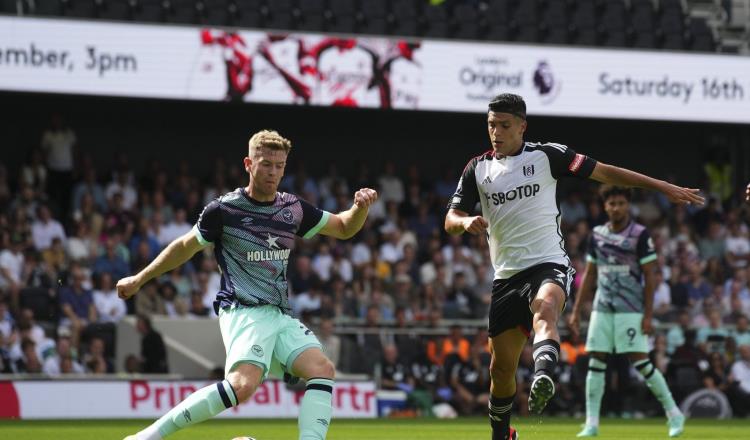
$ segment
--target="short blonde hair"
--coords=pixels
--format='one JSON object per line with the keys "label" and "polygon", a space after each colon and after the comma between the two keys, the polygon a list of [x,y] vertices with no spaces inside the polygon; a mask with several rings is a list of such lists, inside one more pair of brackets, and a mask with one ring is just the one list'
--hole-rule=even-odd
{"label": "short blonde hair", "polygon": [[262,147],[268,148],[272,150],[282,150],[288,154],[292,147],[291,142],[287,139],[281,136],[277,131],[271,130],[261,130],[252,136],[249,141],[249,157],[253,157],[258,151]]}

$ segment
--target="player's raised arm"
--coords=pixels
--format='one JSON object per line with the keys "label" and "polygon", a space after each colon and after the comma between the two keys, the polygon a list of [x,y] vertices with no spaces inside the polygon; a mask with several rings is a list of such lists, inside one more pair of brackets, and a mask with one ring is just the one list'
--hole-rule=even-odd
{"label": "player's raised arm", "polygon": [[354,198],[354,202],[351,208],[345,211],[335,214],[330,215],[327,222],[320,231],[321,234],[334,237],[338,239],[348,239],[355,235],[362,227],[368,215],[369,207],[377,200],[378,195],[375,190],[368,188],[362,188],[355,193]]}
{"label": "player's raised arm", "polygon": [[488,223],[482,216],[470,216],[465,212],[458,209],[449,209],[448,213],[447,213],[444,226],[446,231],[447,232],[452,235],[459,235],[465,232],[476,234],[484,232],[488,228]]}
{"label": "player's raised arm", "polygon": [[694,204],[703,205],[705,201],[703,197],[699,195],[700,190],[696,189],[680,187],[627,169],[607,164],[601,162],[597,162],[591,175],[590,178],[600,182],[614,185],[643,188],[661,192],[666,195],[671,202],[679,204]]}
{"label": "player's raised arm", "polygon": [[146,283],[150,280],[181,265],[191,258],[197,252],[205,246],[199,242],[195,227],[187,233],[171,242],[148,266],[141,270],[138,274],[124,278],[118,281],[116,288],[120,298],[127,299],[134,295]]}

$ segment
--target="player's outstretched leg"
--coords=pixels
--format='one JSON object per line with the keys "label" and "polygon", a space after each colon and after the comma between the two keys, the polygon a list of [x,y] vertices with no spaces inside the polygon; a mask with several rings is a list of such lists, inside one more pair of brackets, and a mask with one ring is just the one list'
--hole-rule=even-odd
{"label": "player's outstretched leg", "polygon": [[258,366],[250,364],[241,364],[229,374],[226,380],[205,387],[193,393],[163,416],[147,428],[132,436],[126,437],[126,440],[160,440],[183,428],[202,422],[243,401],[251,396],[259,384],[262,376],[262,371]]}
{"label": "player's outstretched leg", "polygon": [[185,427],[204,421],[237,404],[237,400],[231,386],[228,381],[224,381],[213,384],[196,391],[147,428],[132,436],[128,436],[125,440],[159,440]]}
{"label": "player's outstretched leg", "polygon": [[604,391],[606,367],[606,363],[592,356],[589,360],[587,376],[586,377],[586,421],[582,430],[578,433],[577,437],[593,437],[598,435],[598,430],[601,402]]}
{"label": "player's outstretched leg", "polygon": [[676,437],[682,434],[684,430],[685,418],[674,401],[665,379],[661,372],[656,368],[648,358],[638,360],[633,364],[638,371],[642,374],[646,381],[648,387],[654,395],[660,402],[668,418],[668,423],[669,429],[668,433],[670,437]]}

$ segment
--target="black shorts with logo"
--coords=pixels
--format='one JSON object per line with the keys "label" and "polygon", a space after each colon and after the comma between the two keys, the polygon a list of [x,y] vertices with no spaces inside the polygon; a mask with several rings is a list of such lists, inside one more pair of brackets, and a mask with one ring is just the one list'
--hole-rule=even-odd
{"label": "black shorts with logo", "polygon": [[517,327],[528,335],[532,329],[532,314],[530,305],[541,286],[547,283],[553,283],[559,285],[563,290],[567,298],[570,294],[570,287],[576,271],[570,267],[554,263],[543,263],[526,269],[506,279],[497,279],[493,281],[492,298],[489,313],[488,333],[490,337],[494,337],[506,330]]}

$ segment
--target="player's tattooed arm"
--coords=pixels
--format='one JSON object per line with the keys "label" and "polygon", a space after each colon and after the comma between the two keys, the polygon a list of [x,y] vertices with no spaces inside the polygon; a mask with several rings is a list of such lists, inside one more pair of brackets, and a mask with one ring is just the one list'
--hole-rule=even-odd
{"label": "player's tattooed arm", "polygon": [[705,201],[703,197],[699,195],[700,190],[691,188],[680,187],[661,180],[650,177],[628,169],[606,164],[598,161],[590,177],[590,178],[603,183],[622,186],[643,188],[661,192],[666,195],[671,202],[678,204],[692,204],[703,205]]}
{"label": "player's tattooed arm", "polygon": [[123,299],[129,298],[135,294],[146,283],[152,279],[181,265],[191,258],[192,256],[204,247],[199,241],[194,229],[171,242],[152,262],[137,274],[119,280],[116,287],[119,297]]}

